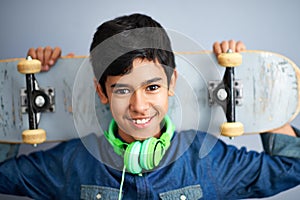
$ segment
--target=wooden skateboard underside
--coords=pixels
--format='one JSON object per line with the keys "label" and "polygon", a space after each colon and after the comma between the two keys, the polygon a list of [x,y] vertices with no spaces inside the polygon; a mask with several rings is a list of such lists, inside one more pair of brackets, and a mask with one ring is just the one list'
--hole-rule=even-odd
{"label": "wooden skateboard underside", "polygon": [[[238,100],[240,105],[236,107],[236,120],[244,124],[245,133],[257,133],[277,128],[292,120],[299,113],[299,68],[288,59],[280,55],[268,52],[254,51],[243,52],[243,64],[235,69],[235,75],[240,81],[242,87],[240,91],[242,98]],[[94,132],[101,134],[106,129],[111,117],[109,108],[100,104],[97,96],[94,91],[93,76],[89,67],[88,58],[82,57],[60,59],[56,65],[49,72],[37,74],[36,78],[41,88],[51,87],[55,89],[55,111],[41,114],[39,126],[47,131],[47,141],[60,141],[83,136],[89,133]],[[225,69],[217,64],[215,57],[212,53],[189,52],[191,53],[176,53],[176,59],[177,69],[179,74],[175,96],[170,98],[169,105],[169,114],[178,130],[189,129],[197,129],[217,134],[219,133],[220,124],[226,120],[222,108],[215,103],[211,105],[208,90],[210,81],[221,81]],[[0,141],[14,143],[22,142],[21,134],[23,130],[28,129],[27,114],[21,113],[20,89],[25,87],[25,76],[17,72],[17,64],[20,60],[16,59],[8,62],[0,62]]]}

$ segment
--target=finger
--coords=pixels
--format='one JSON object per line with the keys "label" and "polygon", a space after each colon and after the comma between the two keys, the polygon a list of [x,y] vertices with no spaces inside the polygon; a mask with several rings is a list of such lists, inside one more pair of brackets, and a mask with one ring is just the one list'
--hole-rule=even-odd
{"label": "finger", "polygon": [[227,47],[233,51],[231,52],[236,52],[236,42],[233,40],[229,40],[229,47]]}
{"label": "finger", "polygon": [[222,53],[226,53],[229,47],[228,41],[222,41],[221,45]]}
{"label": "finger", "polygon": [[246,47],[243,42],[239,41],[236,43],[236,52],[240,52],[246,50]]}
{"label": "finger", "polygon": [[37,56],[36,59],[40,60],[42,64],[43,67],[45,65],[44,60],[44,51],[42,47],[38,47],[36,51]]}
{"label": "finger", "polygon": [[222,50],[219,42],[215,42],[213,45],[213,52],[217,55],[221,54],[222,52]]}
{"label": "finger", "polygon": [[61,48],[57,47],[55,47],[52,52],[51,59],[50,57],[49,64],[51,66],[53,66],[61,55]]}
{"label": "finger", "polygon": [[38,58],[37,57],[36,51],[35,48],[30,48],[27,53],[27,56],[29,56],[34,59]]}
{"label": "finger", "polygon": [[73,53],[69,53],[65,56],[71,57],[75,57],[75,54]]}
{"label": "finger", "polygon": [[50,67],[49,65],[49,61],[51,57],[52,52],[52,48],[49,46],[48,46],[44,48],[43,51],[43,60],[42,67],[42,71],[48,71]]}
{"label": "finger", "polygon": [[50,67],[49,65],[42,65],[41,70],[43,72],[49,71]]}
{"label": "finger", "polygon": [[44,59],[45,65],[48,65],[52,55],[52,51],[53,51],[51,47],[50,46],[46,46],[48,47],[45,47],[44,52]]}

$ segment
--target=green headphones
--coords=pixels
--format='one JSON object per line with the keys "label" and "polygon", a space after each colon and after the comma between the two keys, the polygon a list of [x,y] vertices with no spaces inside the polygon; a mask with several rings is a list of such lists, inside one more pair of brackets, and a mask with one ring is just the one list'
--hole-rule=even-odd
{"label": "green headphones", "polygon": [[111,120],[108,131],[105,131],[104,134],[107,139],[112,146],[115,152],[119,155],[124,156],[124,164],[127,170],[133,174],[137,174],[141,173],[143,169],[150,170],[157,166],[162,159],[165,153],[169,146],[174,133],[175,127],[172,123],[170,118],[166,115],[163,120],[165,121],[166,130],[159,139],[152,137],[147,139],[143,141],[136,141],[129,144],[122,142],[120,139],[116,138],[114,134],[117,130],[117,125],[114,119]]}

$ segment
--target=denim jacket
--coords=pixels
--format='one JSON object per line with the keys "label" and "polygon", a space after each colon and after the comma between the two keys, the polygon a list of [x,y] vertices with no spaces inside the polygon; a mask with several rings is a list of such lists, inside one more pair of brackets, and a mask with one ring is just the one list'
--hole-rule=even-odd
{"label": "denim jacket", "polygon": [[293,128],[296,134],[297,138],[282,134],[271,134],[267,133],[261,134],[262,141],[265,152],[266,152],[271,155],[284,156],[298,158],[300,158],[300,150],[299,152],[300,146],[300,132],[297,128]]}
{"label": "denim jacket", "polygon": [[[141,174],[135,175],[125,172],[124,185],[122,191],[122,199],[234,199],[266,197],[277,193],[300,184],[300,159],[290,157],[272,156],[265,153],[259,153],[252,151],[248,151],[244,148],[238,149],[233,146],[227,145],[220,140],[208,134],[191,130],[176,133],[168,150],[159,166],[154,171],[145,171]],[[117,155],[104,137],[93,134],[81,139],[76,139],[62,143],[52,149],[45,151],[35,152],[28,156],[22,156],[8,160],[0,165],[0,192],[3,193],[28,196],[35,199],[118,199],[122,176],[123,158]],[[205,156],[199,156],[202,151],[206,151]]]}

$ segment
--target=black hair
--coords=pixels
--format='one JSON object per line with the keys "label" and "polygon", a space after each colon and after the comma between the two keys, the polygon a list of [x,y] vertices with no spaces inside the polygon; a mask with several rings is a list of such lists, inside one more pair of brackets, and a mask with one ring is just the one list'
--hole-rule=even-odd
{"label": "black hair", "polygon": [[121,75],[131,72],[133,60],[137,58],[146,59],[150,61],[158,61],[162,66],[167,76],[168,86],[175,67],[175,61],[171,46],[170,40],[165,30],[159,23],[148,16],[141,14],[133,14],[131,15],[119,17],[101,24],[94,35],[90,49],[91,61],[94,73],[99,82],[104,93],[106,94],[105,83],[107,76],[114,76]]}

